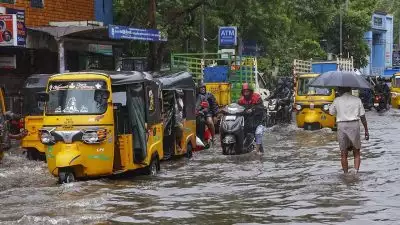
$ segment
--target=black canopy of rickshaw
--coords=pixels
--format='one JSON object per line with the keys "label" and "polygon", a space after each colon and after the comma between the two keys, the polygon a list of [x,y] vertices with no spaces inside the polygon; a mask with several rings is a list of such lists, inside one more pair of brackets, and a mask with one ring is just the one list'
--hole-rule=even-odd
{"label": "black canopy of rickshaw", "polygon": [[23,98],[23,102],[22,115],[26,116],[29,115],[35,116],[40,115],[43,113],[43,109],[41,104],[38,102],[37,93],[45,91],[47,86],[48,81],[52,74],[33,74],[27,78],[25,82],[22,90]]}
{"label": "black canopy of rickshaw", "polygon": [[47,83],[49,79],[52,74],[33,74],[26,79],[24,86],[24,88],[29,89],[41,89],[45,90],[47,86]]}
{"label": "black canopy of rickshaw", "polygon": [[189,72],[183,71],[182,72],[170,73],[158,73],[154,74],[154,75],[156,82],[160,84],[162,90],[167,90],[186,89],[190,89],[194,90],[195,88],[195,84],[192,76]]}
{"label": "black canopy of rickshaw", "polygon": [[153,79],[153,74],[152,72],[148,72],[128,71],[115,71],[95,70],[88,70],[86,71],[81,71],[80,73],[88,72],[89,73],[95,73],[104,74],[110,77],[112,82],[112,86],[118,86],[131,84],[136,83],[141,83],[150,81],[150,83]]}

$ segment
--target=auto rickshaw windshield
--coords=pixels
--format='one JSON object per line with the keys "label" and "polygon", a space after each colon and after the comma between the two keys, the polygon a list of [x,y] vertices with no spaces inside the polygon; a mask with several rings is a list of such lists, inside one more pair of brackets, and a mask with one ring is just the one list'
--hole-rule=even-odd
{"label": "auto rickshaw windshield", "polygon": [[58,82],[50,82],[48,90],[49,96],[49,101],[47,102],[46,113],[47,115],[56,114],[103,114],[107,109],[107,100],[105,96],[106,92],[96,91],[97,90],[106,90],[106,83],[103,81],[64,81]]}
{"label": "auto rickshaw windshield", "polygon": [[299,95],[308,95],[325,96],[329,96],[332,94],[332,90],[328,88],[322,88],[310,87],[308,84],[315,78],[311,77],[307,77],[309,78],[299,78],[298,84],[299,82],[299,87],[297,93]]}

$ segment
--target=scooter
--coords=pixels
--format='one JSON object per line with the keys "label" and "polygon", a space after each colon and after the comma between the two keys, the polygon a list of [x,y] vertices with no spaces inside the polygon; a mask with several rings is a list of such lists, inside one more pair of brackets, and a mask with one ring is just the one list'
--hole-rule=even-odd
{"label": "scooter", "polygon": [[277,101],[277,99],[270,99],[269,101],[268,99],[267,111],[266,116],[267,114],[266,127],[270,127],[276,125],[277,123],[277,113],[279,110],[280,106],[278,106]]}
{"label": "scooter", "polygon": [[387,109],[384,96],[381,94],[375,94],[374,103],[374,107],[377,111],[378,112],[383,111],[381,110]]}
{"label": "scooter", "polygon": [[205,120],[206,113],[209,107],[209,106],[208,102],[204,101],[200,103],[200,107],[196,112],[196,147],[195,151],[199,151],[210,148],[211,138],[211,133],[209,129],[207,128]]}
{"label": "scooter", "polygon": [[[271,99],[268,102],[267,111],[267,115],[266,126],[269,127],[273,126],[279,123],[290,123],[291,121],[291,117],[293,109],[292,103],[288,102],[291,100]],[[287,112],[285,111],[285,107],[289,107],[288,108]]]}
{"label": "scooter", "polygon": [[225,155],[236,155],[248,153],[254,150],[255,146],[255,138],[254,133],[248,132],[245,126],[245,120],[243,115],[245,112],[245,108],[235,103],[233,103],[223,108],[222,113],[224,114],[221,120],[220,132],[222,152]]}

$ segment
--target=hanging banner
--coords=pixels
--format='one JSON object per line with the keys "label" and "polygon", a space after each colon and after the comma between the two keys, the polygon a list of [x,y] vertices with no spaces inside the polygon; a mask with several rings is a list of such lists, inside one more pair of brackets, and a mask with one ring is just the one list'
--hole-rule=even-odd
{"label": "hanging banner", "polygon": [[112,39],[117,39],[122,40],[120,39],[131,40],[151,41],[154,42],[162,42],[167,41],[167,37],[164,33],[159,30],[153,29],[141,29],[130,27],[124,26],[110,25],[108,26],[109,30],[109,37]]}
{"label": "hanging banner", "polygon": [[2,14],[4,15],[0,15],[0,46],[17,46],[17,22],[16,15],[8,14]]}
{"label": "hanging banner", "polygon": [[18,46],[25,47],[26,45],[26,37],[27,35],[25,23],[25,10],[9,8],[6,8],[6,14],[15,14],[17,18],[17,42]]}

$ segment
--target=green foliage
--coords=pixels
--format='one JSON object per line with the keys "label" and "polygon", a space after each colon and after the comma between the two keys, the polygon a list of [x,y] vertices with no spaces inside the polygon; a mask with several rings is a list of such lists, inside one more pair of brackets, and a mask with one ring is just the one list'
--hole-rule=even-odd
{"label": "green foliage", "polygon": [[[167,55],[171,52],[201,52],[201,25],[202,3],[205,2],[205,23],[206,51],[216,53],[218,45],[218,26],[233,25],[238,27],[239,36],[244,40],[254,40],[264,47],[265,53],[260,64],[260,70],[271,70],[278,65],[280,74],[290,74],[293,59],[325,59],[327,53],[339,54],[339,45],[340,41],[339,32],[339,18],[340,10],[344,10],[344,0],[197,0],[157,0],[156,21],[157,27],[168,34],[168,43],[158,46],[158,57],[164,57],[164,62],[168,59]],[[371,14],[379,7],[392,9],[394,13],[400,14],[400,1],[384,0],[379,0],[378,7],[376,0],[351,0],[348,9],[344,12],[343,23],[343,44],[344,56],[350,55],[354,57],[356,66],[363,67],[367,63],[365,59],[369,51],[363,40],[364,33],[370,29]],[[114,0],[116,24],[129,25],[139,27],[148,27],[148,12],[150,0]],[[143,42],[136,42],[131,44],[130,54],[141,56],[148,53],[147,44]]]}
{"label": "green foliage", "polygon": [[400,43],[399,37],[400,27],[400,1],[396,0],[378,0],[377,6],[377,10],[380,11],[389,13],[393,15],[394,17],[394,43]]}

